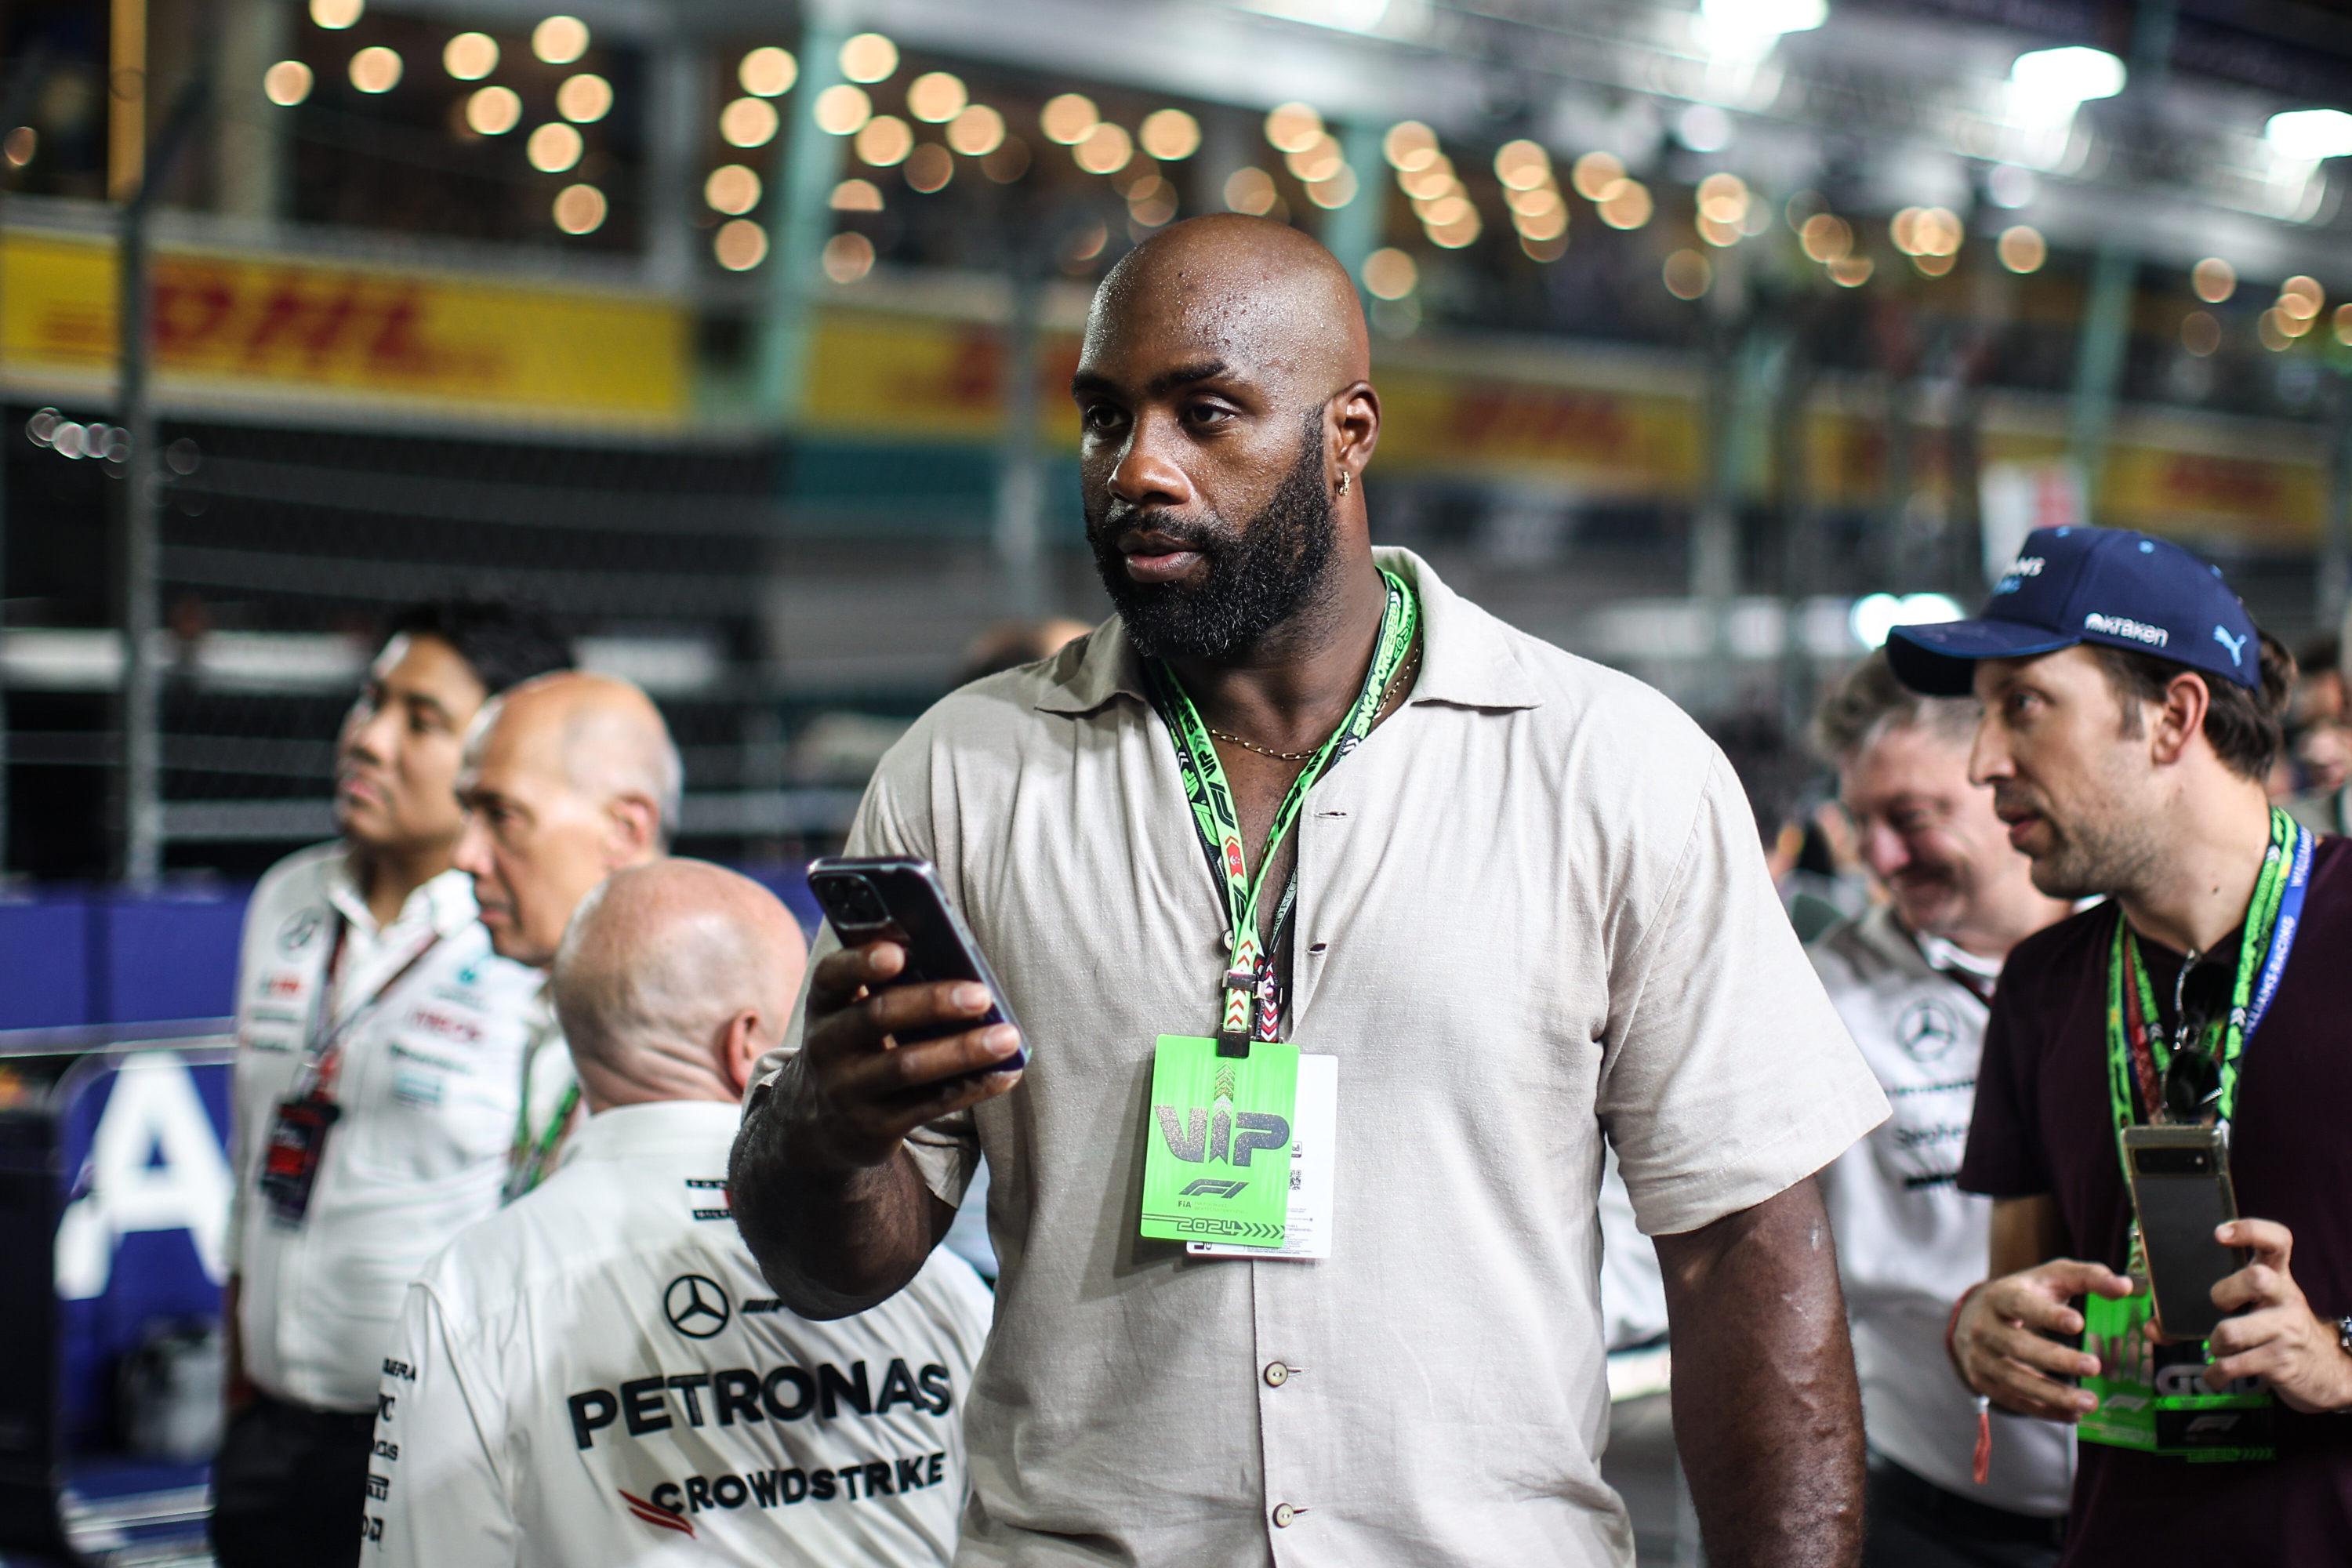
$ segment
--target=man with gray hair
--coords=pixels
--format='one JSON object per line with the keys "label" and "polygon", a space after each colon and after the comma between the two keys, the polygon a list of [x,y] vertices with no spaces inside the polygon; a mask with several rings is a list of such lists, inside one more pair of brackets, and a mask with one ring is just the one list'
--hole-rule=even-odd
{"label": "man with gray hair", "polygon": [[586,1568],[598,1563],[944,1564],[953,1553],[966,1478],[961,1410],[987,1330],[992,1300],[971,1267],[943,1252],[931,1258],[908,1289],[871,1312],[822,1324],[795,1317],[771,1295],[733,1223],[723,1173],[751,1065],[781,1038],[806,960],[801,931],[776,898],[743,876],[699,861],[671,859],[618,872],[584,898],[553,960],[553,993],[589,1114],[562,1170],[534,1192],[459,1237],[411,1288],[382,1384],[376,1447],[380,1477],[366,1531],[379,1562],[404,1568]]}
{"label": "man with gray hair", "polygon": [[[467,736],[457,792],[467,816],[454,864],[471,877],[480,919],[499,956],[546,969],[579,905],[609,874],[661,858],[677,826],[682,794],[681,763],[659,711],[641,689],[624,679],[582,672],[565,672],[524,682],[482,710]],[[551,1018],[525,1063],[523,1106],[512,1149],[506,1196],[510,1201],[543,1180],[575,1121],[580,1092]]]}
{"label": "man with gray hair", "polygon": [[1948,1364],[1942,1339],[1954,1300],[1981,1275],[1992,1205],[1953,1185],[1969,1127],[1990,994],[2011,946],[2068,912],[2032,886],[2030,860],[2009,846],[1989,790],[1969,784],[1967,768],[1978,714],[1974,700],[1926,699],[1902,687],[1881,651],[1871,655],[1828,696],[1815,720],[1814,744],[1832,765],[1865,862],[1889,900],[1826,931],[1809,950],[1831,998],[1886,1091],[1895,1113],[1820,1177],[1839,1247],[1870,1453],[1866,1568],[2021,1568],[2056,1561],[2072,1475],[2072,1432],[2049,1423],[2000,1414],[1988,1474],[1977,1476],[1978,1409]]}

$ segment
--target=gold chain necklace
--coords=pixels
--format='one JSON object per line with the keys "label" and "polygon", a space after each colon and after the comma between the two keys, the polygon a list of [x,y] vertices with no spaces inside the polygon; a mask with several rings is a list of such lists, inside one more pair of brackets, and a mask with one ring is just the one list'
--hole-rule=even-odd
{"label": "gold chain necklace", "polygon": [[[1232,742],[1255,754],[1289,763],[1305,763],[1313,760],[1321,747],[1297,752],[1281,752],[1260,746],[1241,736],[1210,727],[1208,731],[1214,739]],[[1375,726],[1383,721],[1402,693],[1410,689],[1412,677],[1417,670],[1423,654],[1417,643],[1411,658],[1391,680],[1389,690],[1372,722]]]}

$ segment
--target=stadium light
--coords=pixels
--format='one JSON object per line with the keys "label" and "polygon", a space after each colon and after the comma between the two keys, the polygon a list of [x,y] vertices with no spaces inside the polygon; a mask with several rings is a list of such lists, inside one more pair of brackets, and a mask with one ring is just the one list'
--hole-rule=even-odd
{"label": "stadium light", "polygon": [[1786,34],[1817,29],[1823,25],[1829,13],[1826,0],[1702,0],[1699,17],[1706,30],[1719,37],[1753,39],[1767,45]]}
{"label": "stadium light", "polygon": [[2330,158],[2352,155],[2352,113],[2332,109],[2311,109],[2287,111],[2271,116],[2265,126],[2264,138],[2281,155],[2302,162],[2315,163]]}
{"label": "stadium light", "polygon": [[2019,57],[2012,65],[2010,80],[2021,93],[2039,101],[2042,106],[2070,112],[2083,101],[2116,96],[2125,86],[2128,73],[2119,58],[2102,50],[2078,45],[2028,52]]}

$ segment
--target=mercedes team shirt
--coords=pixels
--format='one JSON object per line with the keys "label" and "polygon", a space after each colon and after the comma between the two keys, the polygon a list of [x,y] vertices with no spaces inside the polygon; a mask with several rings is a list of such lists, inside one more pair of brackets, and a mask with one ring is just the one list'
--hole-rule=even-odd
{"label": "mercedes team shirt", "polygon": [[961,1429],[973,1367],[986,1336],[992,1299],[970,1266],[942,1250],[888,1303],[837,1322],[800,1320],[773,1298],[733,1224],[723,1179],[739,1111],[731,1103],[683,1101],[615,1107],[586,1119],[552,1178],[450,1245],[410,1292],[383,1374],[363,1537],[387,1568],[578,1568],[728,1563],[778,1568],[945,1564],[952,1554],[968,1476]]}
{"label": "mercedes team shirt", "polygon": [[2018,1514],[2053,1519],[2067,1512],[2075,1444],[2070,1426],[1996,1411],[1990,1471],[1982,1487],[1972,1479],[1978,1426],[1974,1396],[1949,1363],[1943,1341],[1954,1301],[1986,1276],[1992,1203],[1958,1189],[1956,1179],[1969,1131],[1991,985],[2000,971],[1948,944],[1916,940],[1885,905],[1825,931],[1809,951],[1830,995],[1891,1101],[1893,1115],[1822,1173],[1822,1185],[1836,1240],[1872,1449],[1949,1493]]}
{"label": "mercedes team shirt", "polygon": [[[247,1373],[268,1394],[314,1408],[354,1413],[373,1408],[382,1354],[408,1285],[443,1244],[497,1207],[516,1125],[524,1056],[544,1026],[539,973],[493,954],[465,873],[447,871],[415,889],[394,921],[378,929],[352,878],[344,847],[331,843],[299,852],[276,865],[257,885],[245,917],[236,997],[231,1258],[242,1279],[238,1326]],[[274,1216],[256,1188],[263,1152],[279,1101],[299,1089],[313,1034],[346,1024],[331,1091],[341,1114],[331,1130],[305,1219],[294,1226]]]}
{"label": "mercedes team shirt", "polygon": [[976,683],[938,704],[884,760],[853,827],[851,852],[929,858],[1027,1028],[1031,1062],[1019,1088],[909,1140],[931,1191],[953,1205],[984,1150],[1001,1275],[998,1315],[969,1417],[973,1483],[960,1564],[1630,1565],[1633,1548],[1623,1505],[1599,1473],[1607,1412],[1596,1195],[1608,1139],[1643,1232],[1686,1232],[1770,1198],[1819,1170],[1886,1114],[1885,1100],[1812,973],[1771,889],[1748,804],[1720,753],[1685,716],[1649,688],[1514,630],[1452,592],[1411,553],[1379,552],[1421,595],[1424,663],[1409,700],[1312,788],[1299,823],[1289,1039],[1339,1060],[1334,1255],[1321,1262],[1199,1259],[1137,1235],[1143,1123],[1156,1036],[1212,1032],[1227,951],[1223,904],[1194,831],[1167,730],[1144,698],[1139,661],[1115,619],[1051,659]]}

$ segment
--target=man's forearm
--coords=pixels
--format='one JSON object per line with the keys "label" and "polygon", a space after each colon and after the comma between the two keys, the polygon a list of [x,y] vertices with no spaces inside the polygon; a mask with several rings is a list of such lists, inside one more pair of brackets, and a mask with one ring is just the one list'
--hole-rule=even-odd
{"label": "man's forearm", "polygon": [[1675,1429],[1712,1568],[1849,1568],[1859,1559],[1863,1532],[1864,1449],[1859,1396],[1829,1225],[1814,1184],[1808,1181],[1761,1205],[1686,1235],[1657,1237],[1670,1312]]}
{"label": "man's forearm", "polygon": [[782,1080],[745,1121],[733,1147],[730,1174],[730,1202],[740,1230],[769,1281],[790,1310],[807,1319],[831,1320],[865,1310],[895,1294],[920,1269],[941,1229],[935,1211],[946,1207],[933,1196],[904,1148],[879,1166],[846,1172],[813,1168],[793,1156],[790,1109],[779,1099],[786,1086]]}

